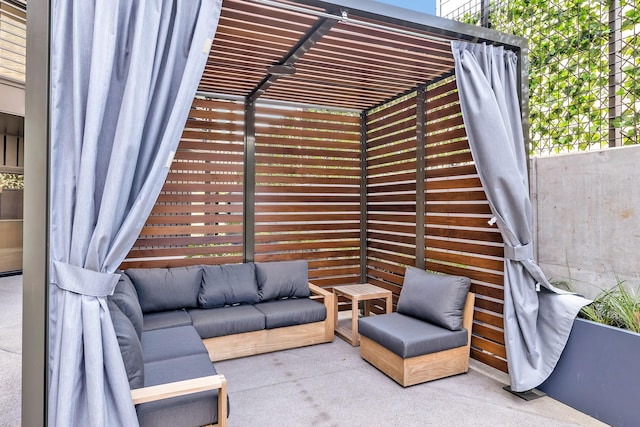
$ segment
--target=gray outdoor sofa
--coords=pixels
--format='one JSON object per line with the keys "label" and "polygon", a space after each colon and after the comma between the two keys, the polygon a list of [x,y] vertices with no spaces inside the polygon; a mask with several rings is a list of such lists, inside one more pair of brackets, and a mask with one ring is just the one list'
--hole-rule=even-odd
{"label": "gray outdoor sofa", "polygon": [[225,425],[228,411],[226,401],[226,379],[221,375],[217,375],[212,361],[220,360],[332,341],[334,300],[332,294],[308,283],[308,266],[306,261],[284,261],[278,262],[214,266],[209,265],[169,268],[131,269],[122,272],[114,293],[108,302],[141,426],[180,426]]}

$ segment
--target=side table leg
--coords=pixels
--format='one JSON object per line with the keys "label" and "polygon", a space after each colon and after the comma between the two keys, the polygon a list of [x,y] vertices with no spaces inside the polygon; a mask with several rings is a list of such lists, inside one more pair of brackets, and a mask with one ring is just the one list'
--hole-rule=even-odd
{"label": "side table leg", "polygon": [[337,331],[339,327],[339,315],[338,317],[339,311],[339,295],[334,288],[333,292],[334,296],[334,331]]}
{"label": "side table leg", "polygon": [[387,314],[392,313],[392,295],[390,295],[386,297],[386,312]]}
{"label": "side table leg", "polygon": [[359,345],[358,323],[359,313],[359,303],[358,299],[354,297],[352,300],[352,346],[356,346]]}

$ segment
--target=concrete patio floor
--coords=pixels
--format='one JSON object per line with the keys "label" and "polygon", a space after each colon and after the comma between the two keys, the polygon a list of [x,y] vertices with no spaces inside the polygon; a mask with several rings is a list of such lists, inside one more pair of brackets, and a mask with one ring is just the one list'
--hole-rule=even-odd
{"label": "concrete patio floor", "polygon": [[[558,426],[604,426],[604,424],[548,397],[526,402],[501,389],[508,381],[507,375],[472,360],[470,373],[407,388],[401,387],[359,357],[359,350],[337,337],[333,343],[277,352],[263,355],[215,363],[217,371],[225,375],[228,381],[231,410],[228,425],[232,427],[263,426],[481,426],[553,427]],[[0,278],[0,427],[20,426],[21,317],[22,276]]]}

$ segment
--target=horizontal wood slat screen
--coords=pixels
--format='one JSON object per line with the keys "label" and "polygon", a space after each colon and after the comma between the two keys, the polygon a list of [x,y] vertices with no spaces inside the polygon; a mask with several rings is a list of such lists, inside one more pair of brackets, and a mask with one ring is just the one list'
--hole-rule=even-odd
{"label": "horizontal wood slat screen", "polygon": [[137,241],[121,268],[144,267],[172,267],[199,264],[221,264],[242,262],[243,252],[243,216],[244,104],[215,100],[195,99],[167,179],[155,205]]}
{"label": "horizontal wood slat screen", "polygon": [[357,114],[264,105],[258,105],[256,111],[256,151],[255,262],[303,259],[309,260],[309,280],[324,287],[360,282],[360,120]]}
{"label": "horizontal wood slat screen", "polygon": [[[417,265],[416,256],[423,254],[426,270],[470,277],[476,297],[471,356],[493,367],[507,371],[503,321],[503,242],[497,227],[490,225],[491,213],[471,155],[461,115],[455,80],[451,78],[426,87],[425,142],[425,193],[417,194],[417,175],[418,97],[416,91],[366,113],[366,278],[360,277],[361,159],[360,119],[359,114],[272,104],[256,105],[256,163],[254,260],[258,262],[304,259],[309,261],[309,280],[326,288],[365,281],[393,291],[395,305],[403,283],[405,267]],[[228,101],[196,99],[162,192],[139,237],[122,267],[168,267],[198,264],[238,263],[243,261],[244,187],[244,104]],[[417,226],[422,218],[416,218],[418,203],[424,203],[424,236]],[[382,312],[382,305],[376,304],[373,312]]]}
{"label": "horizontal wood slat screen", "polygon": [[425,267],[429,270],[469,277],[472,282],[471,291],[476,293],[472,347],[472,357],[503,371],[507,371],[506,355],[503,325],[503,261],[503,242],[497,227],[488,224],[492,216],[472,159],[461,114],[457,90],[454,78],[449,79],[427,87],[426,98],[426,133],[425,166],[426,171],[425,194],[426,203],[425,228]]}
{"label": "horizontal wood slat screen", "polygon": [[400,292],[406,266],[414,266],[416,261],[416,107],[417,98],[415,92],[377,108],[367,113],[367,282],[391,290],[394,294],[394,302]]}

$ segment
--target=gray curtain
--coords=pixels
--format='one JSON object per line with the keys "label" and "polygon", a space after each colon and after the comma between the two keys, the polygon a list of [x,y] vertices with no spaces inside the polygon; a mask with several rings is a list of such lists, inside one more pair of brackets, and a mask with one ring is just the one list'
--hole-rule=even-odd
{"label": "gray curtain", "polygon": [[160,0],[97,0],[91,1],[53,0],[52,5],[50,107],[51,127],[50,238],[49,369],[48,426],[133,426],[138,424],[121,355],[105,298],[113,292],[118,277],[114,272],[133,245],[163,185],[208,56],[221,8],[221,0],[166,1]]}
{"label": "gray curtain", "polygon": [[452,42],[452,50],[454,55],[456,77],[464,123],[476,167],[504,242],[504,321],[507,357],[512,390],[519,392],[530,390],[541,384],[552,372],[564,348],[575,317],[582,306],[590,302],[579,296],[557,289],[550,284],[534,260],[532,236],[532,224],[527,165],[518,95],[517,54],[499,47],[463,42]]}

